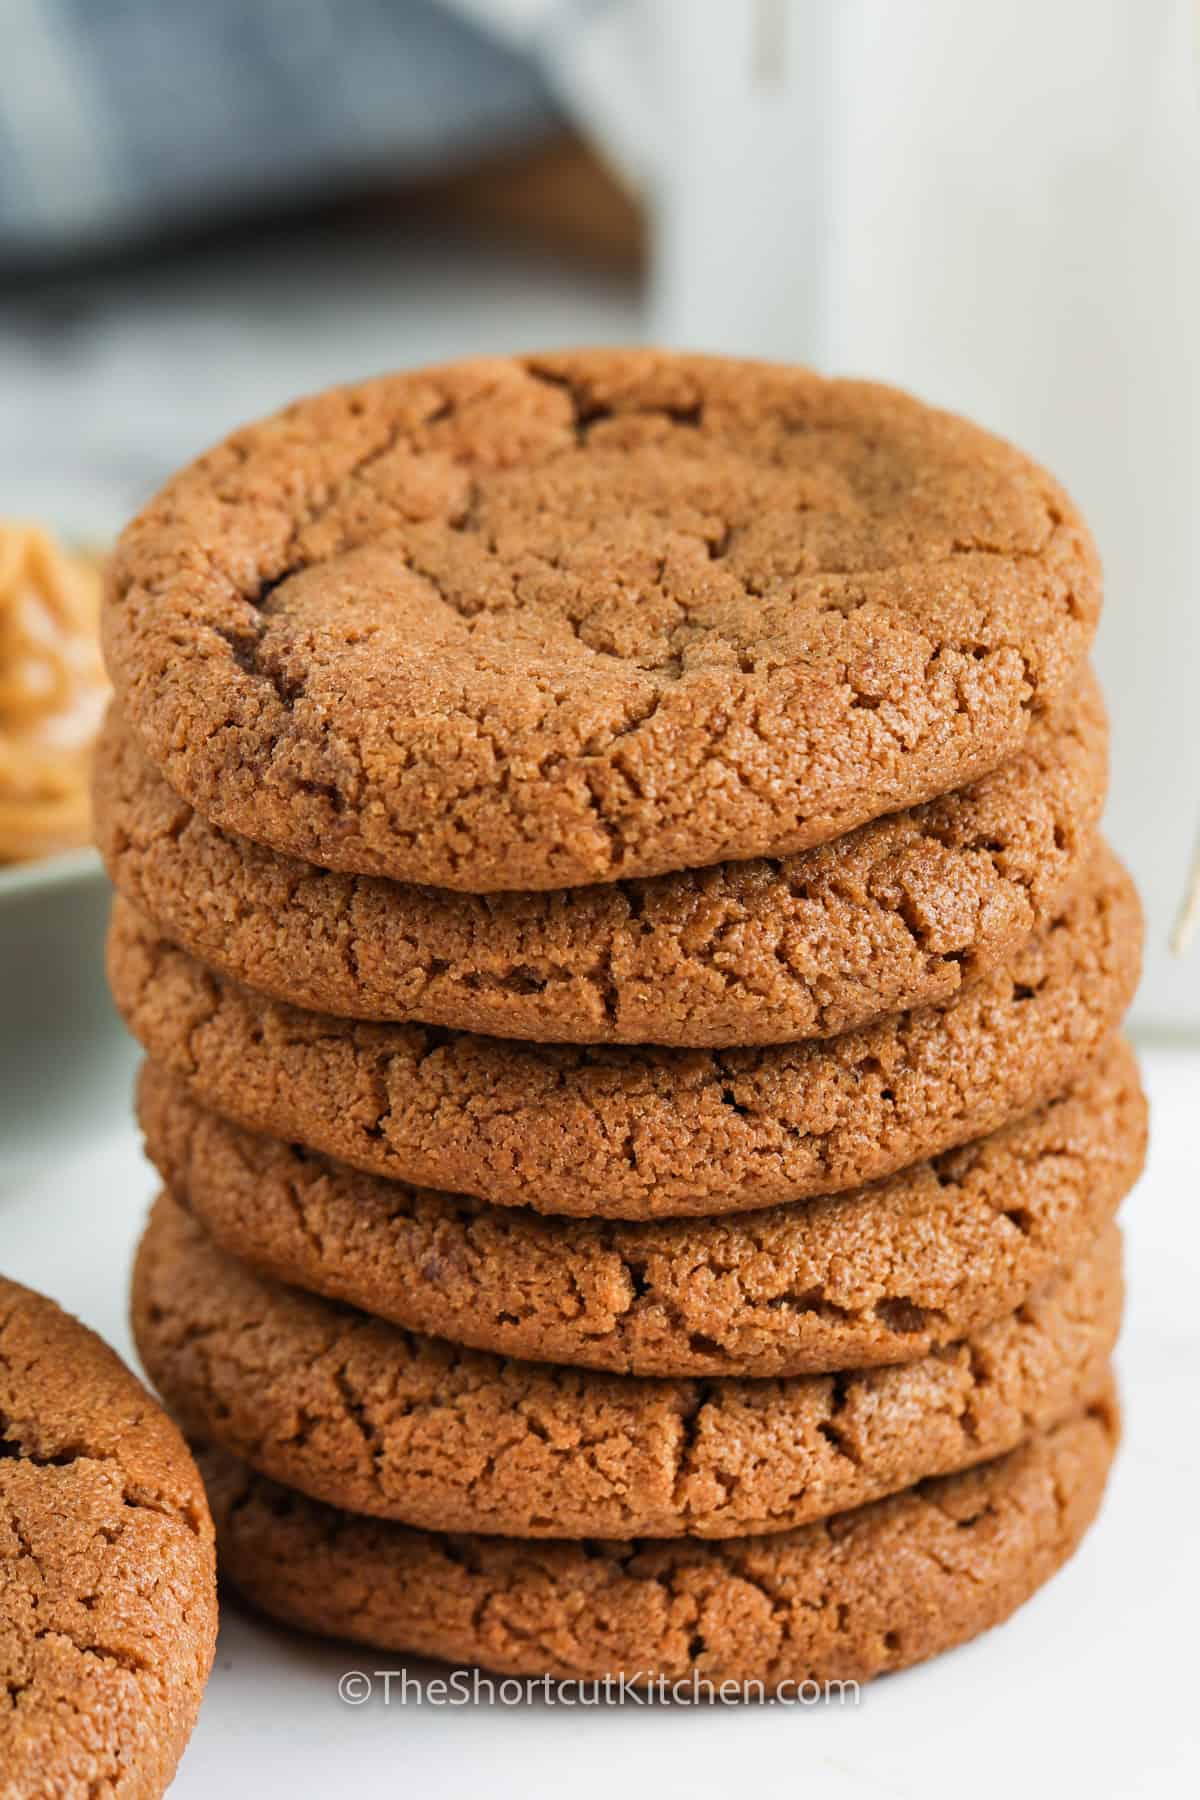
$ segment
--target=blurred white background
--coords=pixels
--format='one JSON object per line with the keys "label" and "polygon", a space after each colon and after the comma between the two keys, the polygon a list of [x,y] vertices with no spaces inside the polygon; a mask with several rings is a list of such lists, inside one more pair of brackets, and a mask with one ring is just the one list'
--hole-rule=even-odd
{"label": "blurred white background", "polygon": [[[362,0],[302,0],[247,9],[214,0],[204,35],[171,39],[171,6],[7,0],[0,133],[27,148],[0,187],[0,506],[106,537],[168,470],[237,423],[306,390],[378,369],[477,351],[584,341],[659,341],[796,359],[897,382],[1011,436],[1058,472],[1089,514],[1106,562],[1109,601],[1098,653],[1115,722],[1110,832],[1137,874],[1150,918],[1147,970],[1136,1017],[1143,1028],[1200,1033],[1200,953],[1179,964],[1166,949],[1200,811],[1200,729],[1194,724],[1200,659],[1200,355],[1200,135],[1194,6],[1182,0],[1018,0],[996,8],[942,0]],[[252,226],[265,194],[325,198],[354,179],[421,176],[543,137],[565,120],[582,133],[642,209],[647,249],[588,240],[587,193],[576,206],[585,256],[563,256],[554,230],[535,252],[403,200],[340,220]],[[113,122],[115,90],[104,59],[127,54],[121,24],[157,76],[163,130],[196,134],[197,152],[156,171],[146,117],[131,144]],[[196,164],[214,129],[199,99],[204,54],[224,71],[211,185]],[[232,239],[179,242],[169,232],[220,218],[222,207],[248,224]],[[307,82],[323,100],[308,137],[294,123]],[[250,107],[258,155],[235,155]]]}

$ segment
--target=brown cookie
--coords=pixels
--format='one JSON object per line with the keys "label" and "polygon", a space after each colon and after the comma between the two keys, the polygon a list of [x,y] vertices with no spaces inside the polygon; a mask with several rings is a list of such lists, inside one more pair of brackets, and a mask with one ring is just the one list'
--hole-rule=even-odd
{"label": "brown cookie", "polygon": [[1072,502],[1044,471],[986,432],[892,390],[771,365],[652,351],[597,351],[464,362],[327,392],[240,432],[177,476],[125,531],[113,565],[105,622],[106,653],[122,707],[170,784],[215,823],[324,866],[473,891],[555,888],[795,851],[975,779],[1019,750],[1038,710],[1071,687],[1094,631],[1101,593],[1096,551]]}
{"label": "brown cookie", "polygon": [[152,1213],[135,1265],[131,1314],[140,1355],[151,1378],[191,1437],[231,1450],[261,1472],[334,1506],[429,1528],[537,1537],[734,1536],[783,1530],[1000,1454],[1071,1415],[1104,1389],[1121,1313],[1120,1239],[1114,1226],[1060,1282],[1007,1318],[919,1361],[871,1371],[770,1381],[654,1381],[512,1361],[421,1336],[258,1276],[217,1249],[194,1218],[163,1194]]}
{"label": "brown cookie", "polygon": [[1099,1509],[1118,1434],[1112,1394],[1079,1416],[998,1460],[788,1533],[716,1542],[553,1543],[433,1534],[337,1511],[275,1485],[219,1451],[202,1455],[226,1574],[250,1601],[287,1624],[393,1651],[436,1657],[509,1674],[592,1680],[623,1674],[639,1688],[658,1680],[687,1683],[683,1698],[710,1698],[710,1689],[691,1683],[760,1683],[765,1692],[808,1681],[862,1681],[953,1648],[1006,1619],[1068,1560]]}
{"label": "brown cookie", "polygon": [[1147,1113],[1131,1051],[1118,1041],[1109,1046],[1067,1095],[997,1133],[859,1190],[739,1217],[642,1223],[556,1219],[389,1182],[237,1127],[195,1104],[180,1080],[147,1063],[139,1084],[139,1113],[149,1154],[176,1198],[196,1214],[221,1248],[270,1276],[417,1331],[510,1356],[646,1375],[789,1375],[909,1361],[1011,1312],[1083,1253],[1107,1224],[1142,1167]]}
{"label": "brown cookie", "polygon": [[630,1218],[717,1214],[848,1188],[992,1131],[1066,1089],[1110,1036],[1136,985],[1141,919],[1131,883],[1109,852],[1102,851],[1086,885],[1006,968],[976,982],[950,1002],[900,1015],[830,1040],[726,1052],[528,1045],[406,1025],[378,1025],[334,1020],[258,996],[171,946],[118,899],[110,941],[109,974],[117,1002],[131,1029],[155,1058],[185,1079],[193,1096],[239,1122],[389,1177],[548,1212]]}
{"label": "brown cookie", "polygon": [[973,977],[999,964],[1049,920],[1084,868],[1105,790],[1107,729],[1097,685],[1089,675],[1080,693],[1031,726],[1026,745],[1011,762],[962,791],[868,824],[835,842],[783,858],[557,892],[474,896],[321,870],[223,832],[198,814],[158,775],[117,713],[110,717],[95,759],[95,811],[100,847],[117,888],[175,942],[225,973],[277,998],[339,1016],[426,1023],[540,1041],[654,1043],[693,1046],[770,1043],[831,1035],[888,1013],[948,998]]}
{"label": "brown cookie", "polygon": [[128,1369],[100,1339],[48,1300],[0,1276],[0,1792],[9,1797],[103,1795],[118,1800],[151,1800],[165,1792],[194,1724],[214,1653],[217,1613],[213,1526],[198,1471],[178,1431]]}

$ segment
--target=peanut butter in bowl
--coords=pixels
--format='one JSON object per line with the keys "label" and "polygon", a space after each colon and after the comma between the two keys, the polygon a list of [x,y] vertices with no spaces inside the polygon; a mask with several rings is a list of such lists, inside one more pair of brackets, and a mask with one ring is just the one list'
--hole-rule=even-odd
{"label": "peanut butter in bowl", "polygon": [[98,645],[102,571],[97,557],[65,549],[42,526],[0,519],[0,864],[28,862],[88,844],[91,836],[89,774],[91,750],[110,693]]}

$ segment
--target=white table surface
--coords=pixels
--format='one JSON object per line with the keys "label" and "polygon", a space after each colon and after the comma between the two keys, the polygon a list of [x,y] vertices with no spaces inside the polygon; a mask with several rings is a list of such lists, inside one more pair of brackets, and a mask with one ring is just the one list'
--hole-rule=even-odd
{"label": "white table surface", "polygon": [[[292,1637],[225,1604],[216,1666],[198,1727],[172,1792],[181,1800],[245,1794],[260,1799],[332,1794],[521,1797],[570,1791],[574,1800],[612,1794],[614,1780],[629,1795],[726,1795],[748,1780],[760,1791],[839,1800],[872,1796],[934,1800],[1047,1794],[1058,1787],[1093,1796],[1190,1796],[1200,1793],[1200,1711],[1193,1691],[1200,1574],[1200,1454],[1195,1441],[1200,1370],[1200,1139],[1200,1053],[1158,1048],[1143,1056],[1155,1114],[1151,1166],[1126,1211],[1130,1300],[1121,1358],[1127,1437],[1100,1522],[1070,1566],[1005,1628],[935,1663],[864,1688],[859,1707],[608,1708],[385,1706],[379,1696],[355,1708],[338,1699],[337,1678],[347,1670],[401,1669],[404,1658]],[[132,1359],[124,1297],[131,1252],[154,1184],[132,1127],[114,1119],[88,1152],[57,1161],[50,1146],[37,1177],[0,1186],[0,1263],[5,1273],[53,1295]]]}

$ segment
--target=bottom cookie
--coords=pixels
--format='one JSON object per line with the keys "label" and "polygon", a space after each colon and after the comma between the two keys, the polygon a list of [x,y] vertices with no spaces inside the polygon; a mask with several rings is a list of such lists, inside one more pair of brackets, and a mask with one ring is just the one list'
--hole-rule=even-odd
{"label": "bottom cookie", "polygon": [[514,1675],[595,1681],[623,1675],[629,1683],[744,1684],[750,1698],[806,1682],[860,1681],[925,1660],[1003,1622],[1070,1557],[1098,1510],[1119,1433],[1112,1391],[1103,1401],[1004,1458],[785,1534],[728,1541],[545,1542],[427,1533],[331,1509],[254,1474],[221,1451],[200,1457],[217,1526],[222,1571],[249,1601],[283,1622],[321,1634]]}

